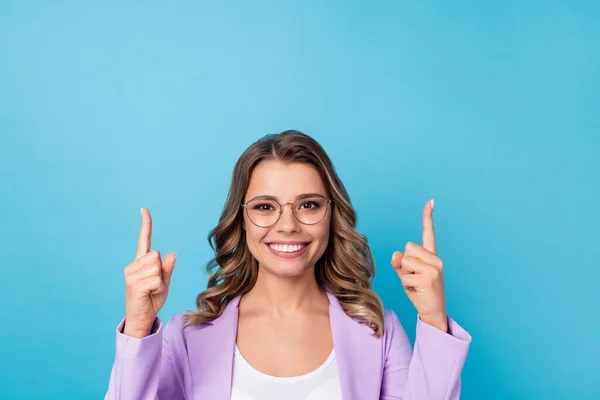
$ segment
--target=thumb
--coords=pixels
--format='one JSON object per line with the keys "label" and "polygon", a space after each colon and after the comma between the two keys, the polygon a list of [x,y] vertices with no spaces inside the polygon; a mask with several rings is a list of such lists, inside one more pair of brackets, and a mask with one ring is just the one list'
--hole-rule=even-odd
{"label": "thumb", "polygon": [[392,258],[390,262],[392,266],[396,271],[401,276],[404,272],[402,268],[401,262],[404,256],[403,255],[400,251],[395,251],[392,256]]}
{"label": "thumb", "polygon": [[165,256],[162,262],[162,278],[163,282],[167,288],[170,286],[170,282],[172,274],[174,269],[174,265],[176,260],[176,254],[172,252]]}

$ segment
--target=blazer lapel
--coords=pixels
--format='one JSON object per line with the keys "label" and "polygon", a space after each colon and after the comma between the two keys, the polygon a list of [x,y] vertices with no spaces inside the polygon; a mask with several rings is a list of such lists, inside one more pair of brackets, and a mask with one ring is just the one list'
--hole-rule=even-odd
{"label": "blazer lapel", "polygon": [[226,307],[222,314],[212,322],[195,326],[189,326],[184,334],[186,338],[187,348],[190,366],[191,377],[193,377],[193,387],[194,399],[229,400],[231,396],[231,391],[233,360],[237,332],[238,312],[238,304],[241,296],[236,296]]}
{"label": "blazer lapel", "polygon": [[347,315],[336,297],[332,293],[327,292],[330,303],[330,321],[340,383],[343,400],[362,400],[379,399],[383,366],[383,341],[377,338],[371,334],[372,330],[367,325],[356,320]]}
{"label": "blazer lapel", "polygon": [[[193,387],[194,399],[229,400],[231,396],[233,361],[237,331],[239,295],[227,305],[220,317],[209,323],[192,325],[185,328],[184,332]],[[373,336],[369,327],[347,315],[335,295],[327,291],[330,304],[330,322],[342,395],[343,400],[374,400],[379,399],[383,366],[383,341]]]}

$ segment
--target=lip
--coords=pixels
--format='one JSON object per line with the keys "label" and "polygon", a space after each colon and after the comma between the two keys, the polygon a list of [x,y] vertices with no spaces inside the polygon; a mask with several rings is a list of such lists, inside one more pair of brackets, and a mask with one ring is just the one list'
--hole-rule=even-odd
{"label": "lip", "polygon": [[271,244],[290,245],[308,244],[312,241],[270,241],[264,243]]}
{"label": "lip", "polygon": [[[270,252],[274,255],[279,258],[288,259],[292,259],[297,258],[301,256],[305,253],[312,242],[307,242],[297,241],[293,242],[291,241],[289,242],[273,242],[265,243]],[[299,251],[291,253],[281,252],[275,250],[271,248],[269,244],[285,244],[289,245],[306,244],[304,248]]]}

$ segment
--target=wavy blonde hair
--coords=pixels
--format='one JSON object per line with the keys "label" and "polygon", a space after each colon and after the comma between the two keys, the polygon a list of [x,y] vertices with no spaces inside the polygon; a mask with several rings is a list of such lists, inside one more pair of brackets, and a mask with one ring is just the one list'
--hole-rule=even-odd
{"label": "wavy blonde hair", "polygon": [[207,263],[206,270],[209,277],[207,288],[196,297],[197,310],[188,313],[185,318],[185,325],[212,321],[217,318],[232,299],[249,291],[255,284],[258,274],[258,263],[249,250],[243,228],[243,217],[241,205],[248,188],[253,169],[262,161],[273,160],[288,163],[305,163],[316,168],[333,200],[329,242],[325,252],[315,265],[315,276],[319,285],[335,295],[348,315],[369,325],[376,337],[383,335],[383,306],[379,297],[370,289],[375,273],[375,263],[366,237],[356,230],[357,217],[348,194],[329,157],[319,143],[306,134],[292,129],[278,134],[267,135],[249,146],[235,163],[228,195],[217,226],[208,235],[209,243],[216,256]]}

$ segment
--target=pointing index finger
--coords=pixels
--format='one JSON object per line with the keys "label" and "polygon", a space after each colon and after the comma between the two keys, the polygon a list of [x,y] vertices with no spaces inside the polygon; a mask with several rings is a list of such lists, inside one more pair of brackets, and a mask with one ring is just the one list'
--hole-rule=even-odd
{"label": "pointing index finger", "polygon": [[433,213],[434,202],[433,198],[426,203],[423,212],[423,247],[427,250],[434,254],[437,254],[436,249],[435,236],[432,213]]}
{"label": "pointing index finger", "polygon": [[136,259],[140,258],[149,252],[151,247],[152,221],[150,213],[148,209],[142,208],[141,211],[141,215],[142,223],[138,240],[138,245],[136,255]]}

